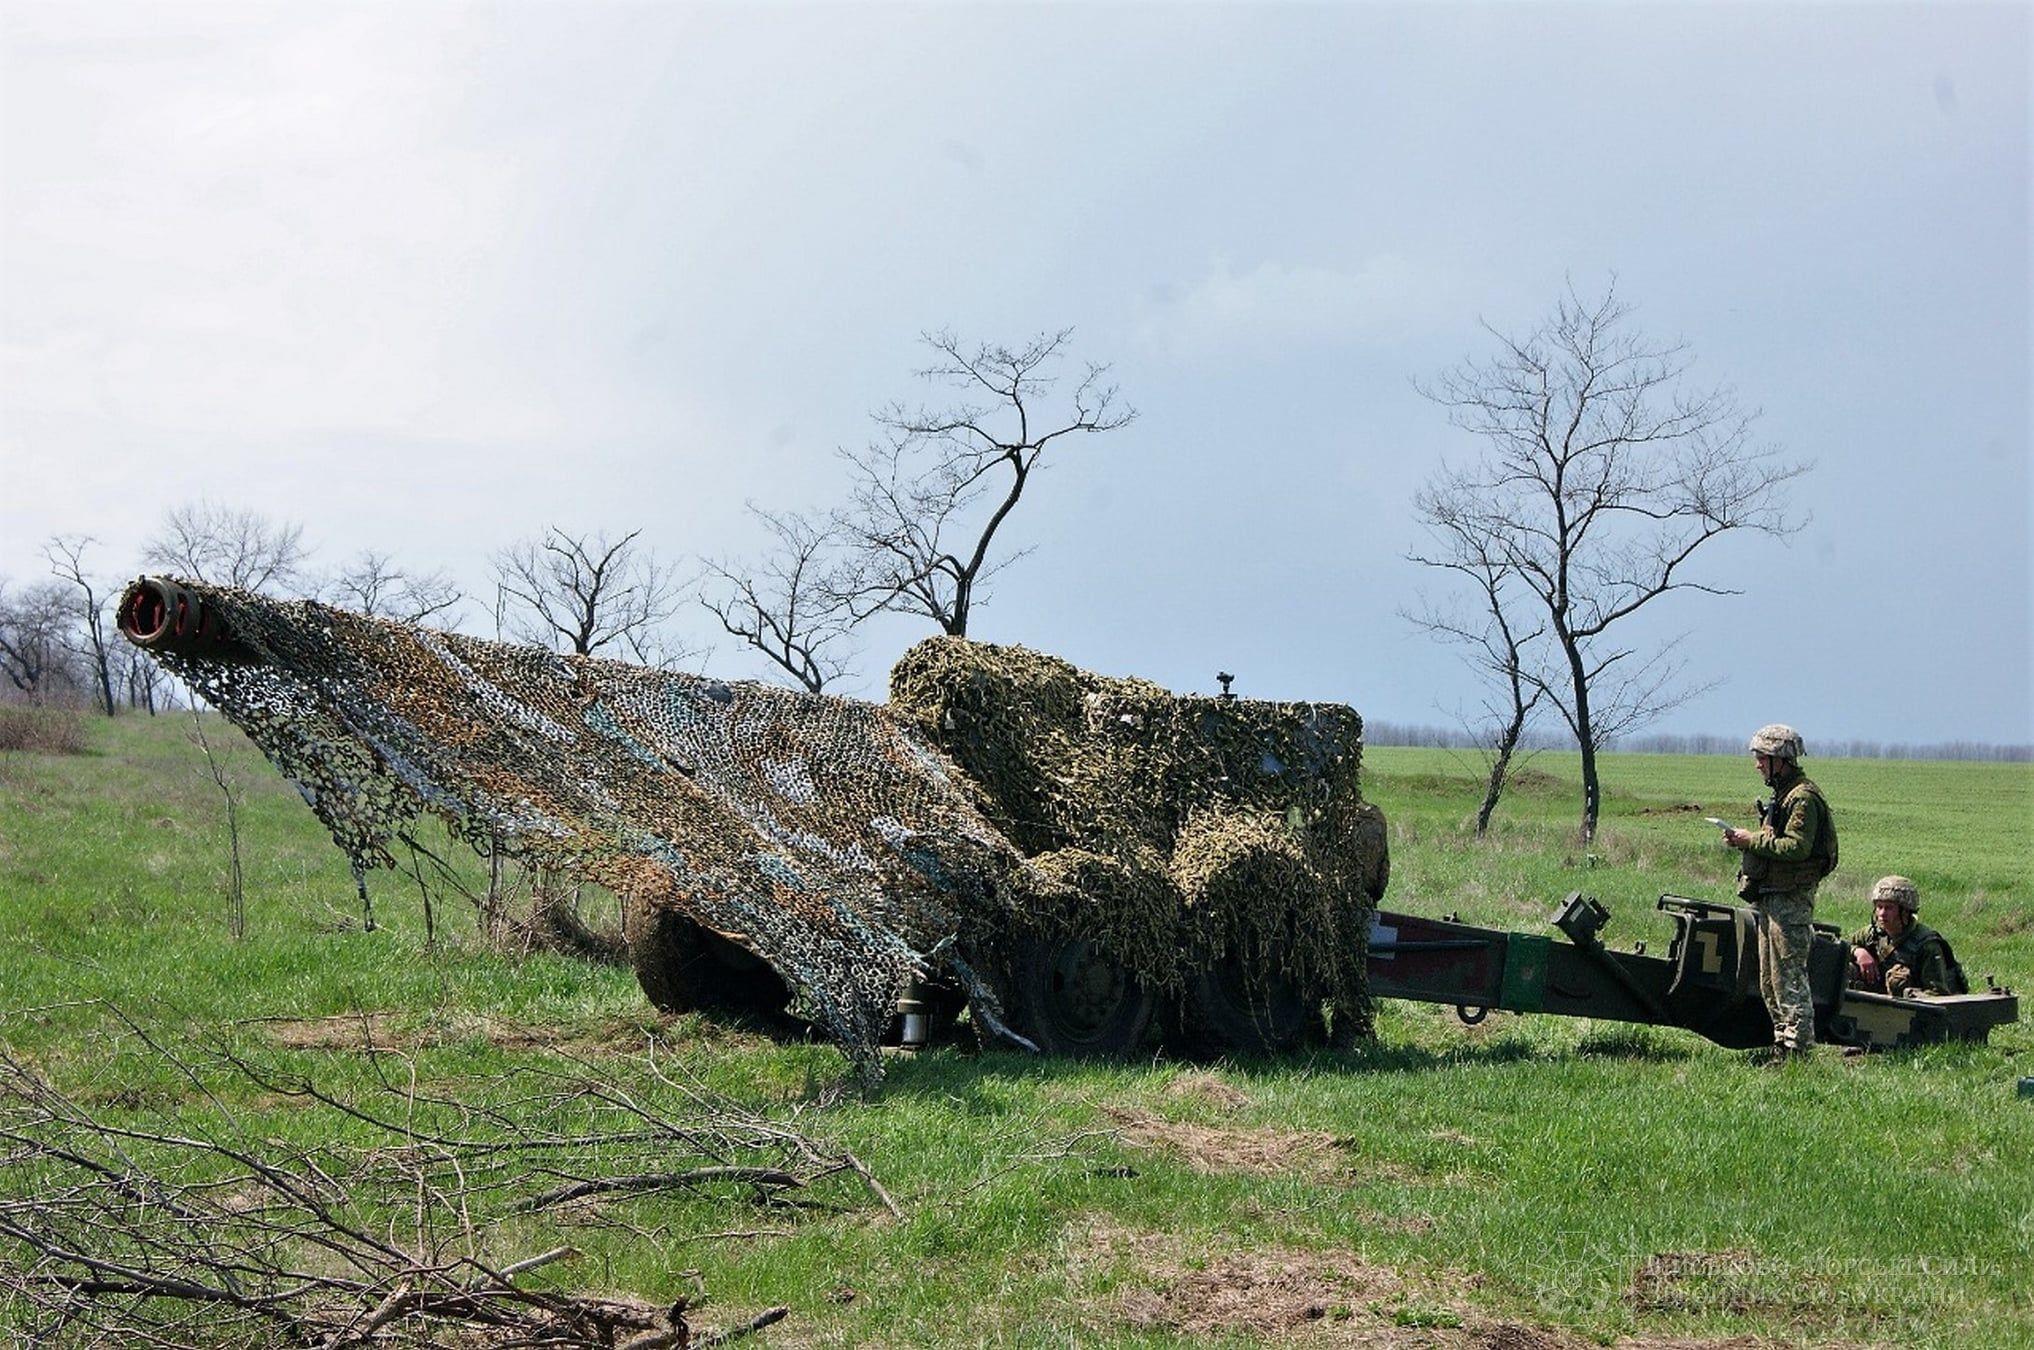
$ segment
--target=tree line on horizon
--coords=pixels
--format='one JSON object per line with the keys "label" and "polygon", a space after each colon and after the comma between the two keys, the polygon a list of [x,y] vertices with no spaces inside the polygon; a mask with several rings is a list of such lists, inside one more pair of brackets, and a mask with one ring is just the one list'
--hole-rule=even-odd
{"label": "tree line on horizon", "polygon": [[[2034,762],[2034,745],[1958,739],[1935,742],[1892,742],[1863,738],[1817,740],[1811,747],[1814,757],[1832,759],[1930,760],[2015,763]],[[1473,730],[1461,727],[1364,718],[1364,744],[1381,747],[1435,748],[1488,753],[1489,741]],[[1742,756],[1747,754],[1745,736],[1738,734],[1652,732],[1622,737],[1598,747],[1606,753]],[[1537,729],[1527,732],[1516,747],[1519,755],[1546,750],[1573,753],[1579,749],[1573,737],[1560,731]]]}

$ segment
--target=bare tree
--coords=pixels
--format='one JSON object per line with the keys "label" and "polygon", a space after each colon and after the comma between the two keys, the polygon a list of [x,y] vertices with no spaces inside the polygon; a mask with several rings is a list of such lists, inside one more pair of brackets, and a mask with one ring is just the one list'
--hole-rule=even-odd
{"label": "bare tree", "polygon": [[44,703],[74,697],[73,691],[85,689],[88,678],[79,665],[71,635],[73,620],[71,597],[64,586],[54,581],[38,583],[10,592],[5,581],[0,579],[0,675],[30,703]]}
{"label": "bare tree", "polygon": [[853,618],[829,572],[832,552],[839,542],[839,527],[833,522],[816,522],[801,513],[775,514],[750,504],[747,510],[774,536],[774,546],[752,565],[709,561],[704,565],[713,580],[701,601],[729,633],[762,653],[812,693],[823,692],[827,684],[847,673],[851,652]]}
{"label": "bare tree", "polygon": [[1476,835],[1483,838],[1506,785],[1512,763],[1526,731],[1546,695],[1547,675],[1538,661],[1547,627],[1528,610],[1513,614],[1507,589],[1516,579],[1493,551],[1491,539],[1466,527],[1458,517],[1429,517],[1424,521],[1434,548],[1431,553],[1413,552],[1409,559],[1456,574],[1475,590],[1469,605],[1439,605],[1424,597],[1419,608],[1402,610],[1400,615],[1441,641],[1461,646],[1489,692],[1483,702],[1483,726],[1464,725],[1487,753],[1486,789],[1476,816]]}
{"label": "bare tree", "polygon": [[[1649,655],[1617,639],[1618,624],[1674,591],[1739,593],[1691,575],[1690,561],[1710,540],[1741,530],[1783,537],[1800,528],[1785,512],[1784,484],[1808,470],[1751,439],[1757,411],[1742,408],[1729,388],[1696,389],[1686,382],[1692,360],[1684,343],[1659,344],[1632,330],[1613,282],[1598,300],[1584,301],[1571,287],[1546,321],[1519,338],[1486,326],[1499,348],[1489,361],[1466,360],[1420,392],[1448,409],[1451,423],[1483,439],[1483,457],[1467,467],[1443,467],[1414,500],[1417,514],[1432,527],[1487,541],[1489,556],[1515,583],[1502,602],[1524,632],[1544,619],[1557,673],[1542,683],[1582,750],[1582,839],[1593,839],[1600,813],[1598,746],[1646,723],[1687,697],[1673,643]],[[1448,553],[1415,559],[1447,568]]]}
{"label": "bare tree", "polygon": [[117,659],[128,707],[142,709],[153,715],[163,707],[175,707],[177,703],[175,687],[163,670],[149,654],[136,647],[124,644],[125,650],[120,652]]}
{"label": "bare tree", "polygon": [[255,512],[230,508],[207,501],[175,507],[165,515],[161,529],[144,544],[143,560],[191,579],[256,591],[288,586],[298,581],[308,552],[302,542],[302,525],[273,522]]}
{"label": "bare tree", "polygon": [[603,533],[575,536],[553,526],[540,539],[521,541],[496,554],[492,559],[502,604],[501,621],[509,634],[521,640],[591,656],[613,646],[643,664],[663,664],[684,655],[683,648],[668,648],[661,627],[681,605],[684,588],[674,566],[659,562],[651,551],[637,549],[638,529],[613,542]]}
{"label": "bare tree", "polygon": [[413,624],[451,613],[464,597],[445,572],[413,573],[395,565],[389,554],[364,548],[355,559],[333,575],[325,589],[334,604],[360,613]]}
{"label": "bare tree", "polygon": [[84,550],[96,541],[86,535],[57,535],[45,543],[44,552],[55,576],[73,586],[73,650],[89,665],[102,709],[107,717],[114,716],[117,708],[112,679],[113,654],[106,635],[106,605],[118,595],[102,587],[87,575],[83,561]]}
{"label": "bare tree", "polygon": [[886,435],[861,450],[842,451],[855,477],[851,504],[836,517],[848,560],[840,587],[842,601],[856,620],[884,610],[930,617],[945,633],[964,637],[984,581],[1021,553],[996,560],[992,547],[1047,450],[1067,436],[1115,431],[1135,420],[1135,409],[1116,405],[1116,388],[1103,382],[1108,367],[1088,364],[1057,415],[1043,415],[1057,380],[1049,371],[1063,356],[1073,330],[1065,329],[1016,348],[985,344],[966,346],[947,330],[923,336],[938,358],[920,377],[962,390],[962,401],[939,410],[892,404],[873,415]]}

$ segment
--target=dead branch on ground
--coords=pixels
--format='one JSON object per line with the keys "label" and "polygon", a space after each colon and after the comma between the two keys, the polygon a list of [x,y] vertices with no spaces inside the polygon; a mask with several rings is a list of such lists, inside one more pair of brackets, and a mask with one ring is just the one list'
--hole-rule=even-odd
{"label": "dead branch on ground", "polygon": [[[728,1204],[787,1210],[850,1207],[854,1194],[812,1189],[828,1177],[846,1177],[895,1214],[895,1206],[859,1161],[718,1097],[643,1058],[588,1066],[559,1055],[501,1076],[425,1090],[414,1065],[386,1051],[362,1057],[373,1085],[344,1093],[224,1045],[174,1042],[125,1017],[136,1075],[174,1090],[124,1089],[96,1107],[2,1044],[0,1051],[0,1324],[25,1330],[36,1345],[119,1345],[175,1350],[232,1345],[349,1348],[516,1346],[647,1350],[727,1344],[786,1315],[774,1308],[717,1333],[689,1326],[683,1297],[661,1305],[558,1288],[579,1251],[556,1242],[530,1215],[569,1207],[575,1224],[642,1232],[619,1215],[609,1224],[599,1208],[678,1189]],[[265,1136],[245,1116],[285,1098],[299,1103],[287,1125],[294,1141]]]}

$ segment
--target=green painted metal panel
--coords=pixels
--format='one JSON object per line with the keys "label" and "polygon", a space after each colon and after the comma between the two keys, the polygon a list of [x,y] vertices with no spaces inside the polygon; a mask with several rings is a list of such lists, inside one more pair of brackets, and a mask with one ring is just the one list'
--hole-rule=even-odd
{"label": "green painted metal panel", "polygon": [[1507,936],[1505,961],[1501,979],[1499,1008],[1521,1012],[1544,1011],[1546,983],[1550,961],[1551,939],[1541,936],[1512,933]]}

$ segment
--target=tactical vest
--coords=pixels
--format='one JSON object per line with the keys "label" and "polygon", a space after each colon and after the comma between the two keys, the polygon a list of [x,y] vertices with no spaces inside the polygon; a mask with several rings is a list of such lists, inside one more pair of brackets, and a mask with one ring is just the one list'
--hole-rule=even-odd
{"label": "tactical vest", "polygon": [[[1947,941],[1933,930],[1913,921],[1896,942],[1874,924],[1870,932],[1871,940],[1863,944],[1871,949],[1883,967],[1904,966],[1910,971],[1916,984],[1935,993],[1960,994],[1968,992],[1968,982]],[[1939,949],[1942,966],[1940,979],[1930,980],[1929,960],[1932,949]]]}
{"label": "tactical vest", "polygon": [[1811,887],[1834,870],[1837,864],[1837,842],[1832,814],[1818,787],[1804,775],[1799,775],[1783,793],[1777,792],[1766,819],[1784,823],[1804,796],[1811,800],[1810,814],[1814,819],[1811,843],[1805,856],[1784,860],[1753,853],[1744,854],[1743,875],[1762,891],[1791,891]]}

